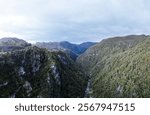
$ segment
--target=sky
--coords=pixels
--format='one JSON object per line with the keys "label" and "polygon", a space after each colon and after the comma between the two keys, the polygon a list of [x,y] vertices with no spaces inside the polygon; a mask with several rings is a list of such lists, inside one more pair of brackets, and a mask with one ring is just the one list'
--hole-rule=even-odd
{"label": "sky", "polygon": [[74,43],[79,43],[89,41],[100,41],[105,38],[116,36],[121,36],[135,34],[137,35],[142,34],[146,34],[150,35],[150,0],[0,0],[0,38],[5,37],[17,37],[25,40],[32,43],[39,42],[46,42],[53,41],[51,42],[64,41],[68,41]]}

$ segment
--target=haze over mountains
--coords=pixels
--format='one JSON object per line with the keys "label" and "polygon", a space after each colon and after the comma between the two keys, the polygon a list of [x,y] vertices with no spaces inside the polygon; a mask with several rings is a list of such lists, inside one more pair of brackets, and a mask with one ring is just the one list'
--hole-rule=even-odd
{"label": "haze over mountains", "polygon": [[[77,45],[78,44],[73,44],[66,41],[62,42],[36,43],[34,46],[22,40],[15,38],[4,38],[0,40],[1,51],[0,56],[0,97],[150,97],[150,35],[130,35],[129,36],[117,37],[105,39],[98,43],[93,43],[89,42]],[[9,48],[4,49],[7,45]],[[16,46],[18,48],[13,48]]]}

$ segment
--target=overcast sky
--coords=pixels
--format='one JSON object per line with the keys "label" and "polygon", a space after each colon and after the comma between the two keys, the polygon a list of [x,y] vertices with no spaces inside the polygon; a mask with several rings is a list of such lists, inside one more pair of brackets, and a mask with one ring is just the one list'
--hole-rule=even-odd
{"label": "overcast sky", "polygon": [[120,36],[132,34],[150,34],[150,0],[0,0],[0,38],[5,37],[18,37],[25,40],[29,42],[46,41],[69,41],[75,43],[80,43],[86,41],[99,41],[104,38],[115,36]]}

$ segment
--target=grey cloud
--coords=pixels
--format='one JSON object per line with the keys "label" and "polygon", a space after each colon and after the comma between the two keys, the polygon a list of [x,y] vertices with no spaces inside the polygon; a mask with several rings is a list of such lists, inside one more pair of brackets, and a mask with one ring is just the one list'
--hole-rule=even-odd
{"label": "grey cloud", "polygon": [[[25,40],[34,42],[39,41],[60,41],[67,40],[72,42],[95,41],[99,41],[104,38],[114,36],[132,34],[150,34],[150,2],[147,0],[6,0],[4,1],[0,1],[0,7],[4,10],[0,10],[0,31],[4,31],[10,33],[15,33],[22,36]],[[1,38],[1,33],[0,36]]]}

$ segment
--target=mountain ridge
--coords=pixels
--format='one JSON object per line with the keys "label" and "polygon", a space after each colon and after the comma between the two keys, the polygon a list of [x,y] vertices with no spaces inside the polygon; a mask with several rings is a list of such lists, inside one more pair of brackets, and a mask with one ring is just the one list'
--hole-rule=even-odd
{"label": "mountain ridge", "polygon": [[0,41],[0,51],[2,52],[15,51],[13,50],[25,49],[23,48],[27,47],[32,45],[24,40],[18,38],[12,37],[3,37],[5,38],[1,38]]}

